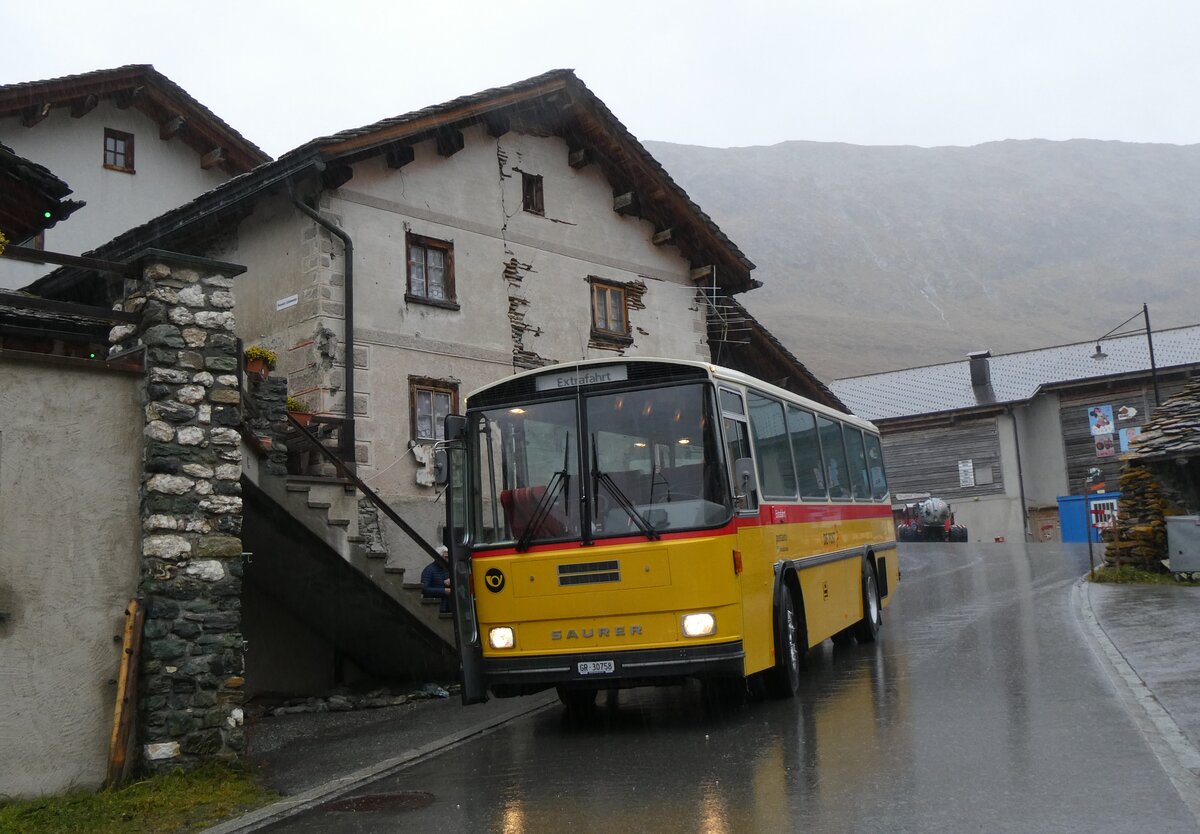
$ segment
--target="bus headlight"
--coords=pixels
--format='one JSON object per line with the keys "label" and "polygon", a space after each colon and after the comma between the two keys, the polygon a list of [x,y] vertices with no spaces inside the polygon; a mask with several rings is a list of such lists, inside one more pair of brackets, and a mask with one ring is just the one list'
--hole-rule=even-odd
{"label": "bus headlight", "polygon": [[514,635],[512,627],[497,627],[489,629],[489,640],[490,646],[494,649],[511,649],[514,645]]}
{"label": "bus headlight", "polygon": [[688,637],[698,637],[711,636],[716,630],[715,617],[711,612],[686,614],[682,619],[682,630],[684,635]]}

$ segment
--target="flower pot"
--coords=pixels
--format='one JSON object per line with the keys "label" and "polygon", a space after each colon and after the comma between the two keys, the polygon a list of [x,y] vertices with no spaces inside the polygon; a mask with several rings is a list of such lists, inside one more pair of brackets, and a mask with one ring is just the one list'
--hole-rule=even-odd
{"label": "flower pot", "polygon": [[313,416],[311,413],[290,411],[288,413],[299,426],[304,427],[308,426]]}
{"label": "flower pot", "polygon": [[265,359],[258,358],[246,358],[244,367],[247,373],[260,379],[265,380],[269,376],[270,368]]}

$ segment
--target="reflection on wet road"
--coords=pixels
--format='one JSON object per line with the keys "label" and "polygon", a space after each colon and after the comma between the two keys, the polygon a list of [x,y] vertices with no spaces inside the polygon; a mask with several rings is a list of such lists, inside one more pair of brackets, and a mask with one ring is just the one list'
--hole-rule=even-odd
{"label": "reflection on wet road", "polygon": [[317,809],[272,827],[268,831],[412,831],[581,832],[930,831],[1197,831],[1197,825],[1119,702],[1078,626],[1070,586],[1086,568],[1086,554],[1046,545],[913,545],[901,546],[903,581],[877,644],[835,650],[828,642],[811,653],[804,689],[796,700],[755,702],[731,711],[707,709],[698,687],[613,693],[590,721],[572,725],[558,708],[532,715],[354,793],[371,800]]}

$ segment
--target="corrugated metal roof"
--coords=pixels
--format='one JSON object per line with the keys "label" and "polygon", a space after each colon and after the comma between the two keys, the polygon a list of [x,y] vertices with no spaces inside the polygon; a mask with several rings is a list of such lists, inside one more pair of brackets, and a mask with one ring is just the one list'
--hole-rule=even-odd
{"label": "corrugated metal roof", "polygon": [[[1144,332],[1103,340],[1104,360],[1093,359],[1095,341],[993,356],[989,360],[992,384],[982,390],[972,387],[968,360],[835,380],[829,387],[856,414],[872,421],[975,409],[984,406],[1028,401],[1044,386],[1150,371],[1148,342]],[[1200,325],[1153,331],[1156,366],[1160,369],[1200,364]]]}

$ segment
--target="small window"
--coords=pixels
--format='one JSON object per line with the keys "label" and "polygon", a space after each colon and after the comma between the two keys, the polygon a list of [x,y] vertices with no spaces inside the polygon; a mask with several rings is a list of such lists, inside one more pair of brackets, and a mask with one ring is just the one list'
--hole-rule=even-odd
{"label": "small window", "polygon": [[540,215],[544,214],[543,179],[542,175],[534,175],[522,172],[523,202],[523,211]]}
{"label": "small window", "polygon": [[129,173],[134,173],[134,135],[106,128],[104,134],[104,168]]}
{"label": "small window", "polygon": [[600,334],[624,338],[628,336],[626,309],[626,297],[624,288],[617,286],[600,283],[592,283],[592,292],[593,330]]}
{"label": "small window", "polygon": [[407,239],[408,249],[407,270],[408,287],[406,297],[410,300],[457,308],[455,301],[453,273],[453,248],[451,243],[410,233]]}
{"label": "small window", "polygon": [[422,378],[410,378],[412,438],[419,442],[433,442],[445,439],[444,428],[445,419],[448,414],[454,413],[457,407],[457,388],[455,384],[437,380]]}

